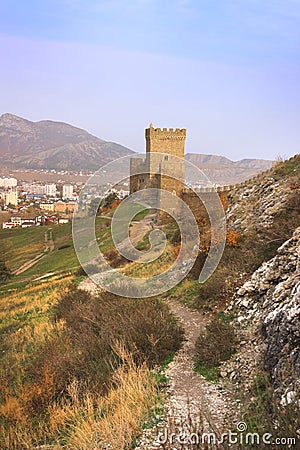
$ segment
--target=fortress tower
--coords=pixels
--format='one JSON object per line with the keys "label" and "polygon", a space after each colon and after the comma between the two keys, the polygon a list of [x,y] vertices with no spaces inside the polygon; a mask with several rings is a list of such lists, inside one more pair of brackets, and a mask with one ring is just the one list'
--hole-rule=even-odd
{"label": "fortress tower", "polygon": [[158,152],[172,155],[176,156],[180,158],[184,158],[184,147],[186,136],[186,129],[180,129],[176,128],[175,130],[172,128],[169,129],[165,128],[162,129],[153,127],[152,122],[149,128],[145,130],[146,146],[146,151],[147,155]]}
{"label": "fortress tower", "polygon": [[[160,128],[154,128],[151,122],[149,129],[145,129],[146,147],[146,159],[132,157],[130,171],[130,194],[138,190],[149,187],[164,189],[175,193],[179,196],[182,190],[184,182],[184,148],[186,136],[186,129]],[[181,163],[177,158],[181,159]],[[172,158],[174,155],[176,158]],[[176,179],[169,177],[175,177]]]}

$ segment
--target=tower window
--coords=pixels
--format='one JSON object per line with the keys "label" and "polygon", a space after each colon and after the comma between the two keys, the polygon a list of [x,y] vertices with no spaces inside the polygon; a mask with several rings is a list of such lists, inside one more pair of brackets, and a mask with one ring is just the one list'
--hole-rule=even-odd
{"label": "tower window", "polygon": [[168,156],[166,154],[164,157],[165,162],[166,161],[168,161]]}

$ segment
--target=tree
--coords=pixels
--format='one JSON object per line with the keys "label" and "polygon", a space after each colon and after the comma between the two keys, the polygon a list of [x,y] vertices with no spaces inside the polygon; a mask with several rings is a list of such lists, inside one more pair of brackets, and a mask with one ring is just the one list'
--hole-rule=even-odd
{"label": "tree", "polygon": [[6,264],[2,261],[0,261],[0,284],[2,284],[6,281],[12,277],[12,273],[11,273],[10,269],[7,268]]}
{"label": "tree", "polygon": [[97,215],[99,211],[99,207],[100,199],[98,198],[93,198],[90,203],[89,208],[89,214],[92,216]]}
{"label": "tree", "polygon": [[101,203],[101,207],[106,208],[107,208],[111,207],[114,201],[118,199],[118,197],[116,193],[112,192],[113,193],[108,194],[108,196],[103,199]]}

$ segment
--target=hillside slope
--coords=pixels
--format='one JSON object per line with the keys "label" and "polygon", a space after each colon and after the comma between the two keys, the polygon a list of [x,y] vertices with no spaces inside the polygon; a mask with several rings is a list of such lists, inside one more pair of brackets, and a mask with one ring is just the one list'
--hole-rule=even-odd
{"label": "hillside slope", "polygon": [[88,169],[97,169],[112,160],[133,153],[131,150],[118,144],[111,142],[107,142],[94,136],[83,130],[65,123],[46,120],[38,122],[33,122],[11,114],[3,114],[0,118],[0,151],[1,163],[16,167],[75,170]]}
{"label": "hillside slope", "polygon": [[[248,368],[257,366],[257,362],[261,362],[270,375],[274,384],[276,394],[280,399],[281,406],[294,401],[300,394],[300,341],[299,337],[300,323],[300,228],[297,228],[292,237],[279,248],[275,257],[264,263],[238,291],[234,297],[229,310],[235,312],[237,316],[237,324],[248,331],[248,339],[251,335],[252,341],[250,345],[256,349],[256,356],[249,364]],[[249,350],[248,342],[242,351]],[[242,371],[240,367],[238,371],[241,375]],[[243,358],[239,359],[244,363]],[[249,354],[254,354],[250,350]]]}

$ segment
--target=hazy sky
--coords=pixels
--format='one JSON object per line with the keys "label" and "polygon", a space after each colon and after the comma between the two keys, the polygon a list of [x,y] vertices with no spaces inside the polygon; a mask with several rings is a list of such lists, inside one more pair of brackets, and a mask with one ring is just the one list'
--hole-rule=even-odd
{"label": "hazy sky", "polygon": [[66,0],[0,0],[0,113],[10,112],[32,120],[50,119],[64,121],[83,128],[104,139],[115,141],[138,151],[144,151],[144,130],[151,121],[158,127],[187,127],[186,151],[224,155],[232,159],[247,157],[275,158],[279,155],[290,156],[300,152],[300,0]]}

